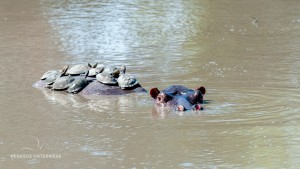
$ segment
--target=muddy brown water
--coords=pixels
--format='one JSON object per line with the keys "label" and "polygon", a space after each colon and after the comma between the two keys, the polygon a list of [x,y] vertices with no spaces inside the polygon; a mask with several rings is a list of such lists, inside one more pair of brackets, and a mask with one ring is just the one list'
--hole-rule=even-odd
{"label": "muddy brown water", "polygon": [[[300,2],[295,0],[211,1],[202,0],[174,1],[149,1],[145,0],[105,1],[75,0],[64,1],[56,0],[34,0],[30,1],[2,0],[0,4],[0,93],[0,168],[176,168],[298,168],[300,164],[300,114],[300,90],[299,86],[300,76]],[[104,96],[88,97],[38,90],[30,87],[46,70],[63,68],[63,65],[97,61],[112,64],[125,64],[128,68],[128,72],[136,75],[142,85],[148,90],[155,86],[161,89],[173,84],[181,84],[192,88],[202,85],[207,87],[205,110],[200,112],[189,112],[179,113],[166,110],[156,111],[149,96],[145,94],[133,94],[121,96]]]}

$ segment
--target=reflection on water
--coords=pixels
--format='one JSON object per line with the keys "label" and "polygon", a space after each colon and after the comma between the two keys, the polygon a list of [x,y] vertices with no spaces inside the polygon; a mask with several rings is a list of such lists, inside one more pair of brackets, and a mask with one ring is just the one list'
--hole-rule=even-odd
{"label": "reflection on water", "polygon": [[108,2],[78,1],[74,0],[72,1],[55,1],[47,2],[51,7],[48,9],[50,17],[50,22],[56,32],[58,37],[62,44],[61,48],[73,56],[73,60],[84,59],[98,59],[102,60],[107,59],[110,61],[124,61],[128,62],[133,60],[141,62],[143,58],[150,59],[154,54],[157,57],[167,54],[174,57],[180,59],[182,52],[182,45],[190,38],[198,34],[199,28],[201,24],[203,10],[200,2],[167,1],[162,2],[158,1],[122,1]]}
{"label": "reflection on water", "polygon": [[[46,2],[47,4],[51,6],[47,9],[50,23],[54,30],[55,36],[59,41],[61,49],[70,55],[69,62],[77,62],[96,60],[101,62],[118,64],[123,63],[130,67],[133,72],[141,72],[141,77],[146,77],[145,82],[157,80],[154,74],[161,73],[160,77],[158,81],[168,81],[176,79],[169,72],[175,71],[188,72],[185,68],[194,65],[188,56],[195,54],[202,50],[200,44],[195,48],[185,48],[185,43],[192,43],[191,38],[202,36],[201,29],[203,25],[203,15],[202,2],[164,1],[121,1],[109,2],[75,1],[69,2],[59,1]],[[173,59],[158,59],[161,58],[169,58]],[[181,61],[180,65],[176,64]]]}
{"label": "reflection on water", "polygon": [[[300,74],[299,70],[300,16],[299,2],[274,0],[258,1],[221,1],[215,2],[203,0],[173,1],[128,0],[124,1],[60,0],[23,2],[16,0],[2,0],[0,4],[0,41],[6,43],[0,43],[1,69],[0,122],[0,168],[248,168],[297,168],[299,164],[299,130],[299,91]],[[130,73],[134,73],[147,90],[155,86],[162,89],[171,84],[180,84],[193,88],[203,85],[208,89],[204,111],[176,112],[168,110],[158,110],[153,107],[153,102],[147,94],[132,94],[121,96],[82,96],[35,89],[30,86],[47,70],[70,64],[97,61],[112,64],[129,66]],[[9,154],[22,153],[22,147],[36,147],[36,140],[32,140],[32,135],[48,146],[40,152],[62,154],[62,159],[11,159]]]}
{"label": "reflection on water", "polygon": [[71,107],[74,109],[87,109],[102,113],[112,113],[116,112],[129,114],[129,113],[139,109],[139,108],[152,107],[153,102],[147,95],[143,94],[132,94],[112,96],[106,95],[101,96],[95,95],[90,95],[84,96],[72,94],[68,94],[64,92],[45,90],[41,90],[45,97],[50,103],[63,106]]}

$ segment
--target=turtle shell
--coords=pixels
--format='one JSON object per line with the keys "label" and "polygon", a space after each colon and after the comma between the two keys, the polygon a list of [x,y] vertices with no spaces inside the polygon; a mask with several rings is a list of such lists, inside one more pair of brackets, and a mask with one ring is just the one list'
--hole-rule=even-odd
{"label": "turtle shell", "polygon": [[102,67],[96,68],[98,67],[89,69],[88,75],[89,77],[93,77],[97,75],[97,74],[102,72],[104,69],[104,67],[100,68]]}
{"label": "turtle shell", "polygon": [[106,74],[110,74],[114,77],[118,77],[120,73],[120,69],[119,69],[115,66],[106,66],[103,71],[102,73]]}
{"label": "turtle shell", "polygon": [[53,71],[52,73],[48,74],[48,75],[45,80],[45,84],[48,85],[52,85],[55,81],[56,79],[66,74],[67,71],[69,67],[67,64],[67,66],[63,66],[65,67],[60,71]]}
{"label": "turtle shell", "polygon": [[67,70],[66,74],[73,75],[77,75],[82,74],[89,70],[91,68],[90,64],[80,64],[76,65]]}
{"label": "turtle shell", "polygon": [[53,72],[47,76],[45,80],[45,84],[49,85],[53,84],[55,80],[61,76],[61,73],[59,72]]}
{"label": "turtle shell", "polygon": [[139,84],[138,80],[133,75],[121,74],[118,79],[117,81],[119,86],[122,88],[120,89],[124,89],[131,88]]}
{"label": "turtle shell", "polygon": [[59,75],[60,71],[56,70],[50,70],[46,72],[45,72],[40,79],[41,80],[45,80],[47,77],[52,75],[53,74],[57,74],[58,73]]}
{"label": "turtle shell", "polygon": [[104,84],[111,85],[117,85],[118,83],[116,79],[113,75],[113,74],[106,73],[102,72],[103,73],[100,73],[96,75],[96,79],[100,82]]}
{"label": "turtle shell", "polygon": [[94,64],[94,68],[103,69],[105,68],[105,65],[103,64],[98,64],[95,66]]}
{"label": "turtle shell", "polygon": [[52,89],[55,90],[64,90],[68,89],[68,88],[73,81],[75,80],[74,77],[68,76],[64,76],[57,78],[53,84]]}
{"label": "turtle shell", "polygon": [[76,79],[69,85],[69,88],[67,90],[68,93],[77,93],[79,92],[88,85],[88,82],[86,78],[85,77],[81,77]]}

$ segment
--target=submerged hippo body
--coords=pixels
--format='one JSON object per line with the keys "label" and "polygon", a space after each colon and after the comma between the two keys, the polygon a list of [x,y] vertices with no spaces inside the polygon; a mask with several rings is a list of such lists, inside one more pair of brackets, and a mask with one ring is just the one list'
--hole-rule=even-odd
{"label": "submerged hippo body", "polygon": [[136,85],[135,87],[128,89],[125,90],[120,88],[119,86],[114,86],[106,85],[101,83],[96,80],[94,80],[94,81],[88,84],[79,94],[86,95],[122,95],[132,93],[147,92],[143,87],[142,89],[141,85]]}
{"label": "submerged hippo body", "polygon": [[181,85],[171,85],[165,89],[161,91],[160,91],[156,88],[152,88],[150,91],[150,96],[155,99],[155,102],[157,106],[168,107],[172,108],[175,110],[181,111],[188,110],[201,110],[203,109],[200,104],[204,103],[203,97],[206,92],[206,91],[205,87],[201,86],[195,90],[187,88]]}
{"label": "submerged hippo body", "polygon": [[[112,86],[103,84],[99,82],[94,78],[87,78],[90,82],[86,87],[81,90],[78,94],[85,95],[122,95],[132,93],[148,92],[143,88],[142,89],[141,85],[137,85],[132,88],[124,90],[125,89],[121,89],[119,86]],[[33,84],[33,87],[43,89],[45,89],[46,85],[44,81],[45,80],[40,80]],[[75,79],[77,78],[75,75]]]}

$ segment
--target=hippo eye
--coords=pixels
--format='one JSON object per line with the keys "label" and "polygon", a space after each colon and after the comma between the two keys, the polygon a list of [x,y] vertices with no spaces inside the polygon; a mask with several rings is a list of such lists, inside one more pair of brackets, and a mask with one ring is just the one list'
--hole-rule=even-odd
{"label": "hippo eye", "polygon": [[160,96],[158,96],[157,99],[159,102],[163,101],[163,98]]}

